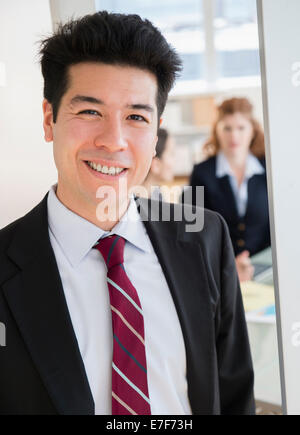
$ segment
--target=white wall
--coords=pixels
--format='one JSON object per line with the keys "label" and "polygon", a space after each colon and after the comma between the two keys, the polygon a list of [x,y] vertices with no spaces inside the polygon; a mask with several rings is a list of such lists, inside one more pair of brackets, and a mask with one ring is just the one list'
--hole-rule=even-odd
{"label": "white wall", "polygon": [[77,18],[89,14],[96,13],[95,0],[50,0],[50,5],[54,27],[55,27],[58,22],[65,22],[72,18]]}
{"label": "white wall", "polygon": [[0,2],[0,63],[4,62],[6,73],[6,87],[0,86],[0,228],[30,210],[36,203],[40,201],[49,188],[50,185],[56,181],[56,170],[53,163],[52,152],[52,144],[46,144],[43,139],[41,102],[42,104],[42,78],[37,56],[38,47],[36,43],[42,36],[51,32],[52,28],[50,9],[48,0],[13,0]]}
{"label": "white wall", "polygon": [[260,40],[262,67],[262,81],[265,127],[267,150],[267,162],[271,229],[276,299],[276,308],[282,381],[282,395],[284,408],[288,414],[300,414],[300,372],[300,276],[299,271],[300,249],[300,180],[299,176],[300,146],[299,110],[300,104],[300,52],[299,48],[300,34],[299,18],[300,14],[300,0],[258,0]]}

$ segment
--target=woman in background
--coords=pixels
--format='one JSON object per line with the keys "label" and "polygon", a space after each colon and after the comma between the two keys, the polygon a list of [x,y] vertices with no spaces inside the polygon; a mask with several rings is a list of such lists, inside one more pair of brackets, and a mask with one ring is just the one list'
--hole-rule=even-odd
{"label": "woman in background", "polygon": [[204,186],[204,207],[215,211],[221,214],[227,222],[229,229],[236,257],[237,270],[241,281],[250,280],[253,276],[254,270],[249,257],[264,249],[270,245],[270,239],[267,188],[265,165],[264,136],[261,126],[253,117],[253,108],[250,102],[245,98],[233,98],[224,101],[218,108],[216,121],[213,127],[211,137],[204,145],[204,151],[208,159],[201,163],[194,166],[190,181],[193,192],[193,202],[195,202],[195,196],[194,187],[199,186]]}
{"label": "woman in background", "polygon": [[173,140],[165,129],[159,127],[158,134],[158,139],[156,147],[156,154],[152,161],[150,169],[148,174],[143,184],[143,187],[146,188],[148,194],[147,196],[153,199],[163,200],[164,199],[161,191],[160,186],[166,183],[170,183],[174,177],[175,151],[175,145]]}

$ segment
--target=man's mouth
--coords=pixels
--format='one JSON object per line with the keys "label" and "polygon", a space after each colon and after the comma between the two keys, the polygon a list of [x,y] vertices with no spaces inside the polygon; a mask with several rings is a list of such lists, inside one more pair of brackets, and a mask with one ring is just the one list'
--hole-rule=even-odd
{"label": "man's mouth", "polygon": [[90,168],[96,172],[106,175],[116,176],[123,172],[127,170],[127,168],[121,167],[112,166],[102,165],[98,163],[90,161],[85,161],[85,162]]}

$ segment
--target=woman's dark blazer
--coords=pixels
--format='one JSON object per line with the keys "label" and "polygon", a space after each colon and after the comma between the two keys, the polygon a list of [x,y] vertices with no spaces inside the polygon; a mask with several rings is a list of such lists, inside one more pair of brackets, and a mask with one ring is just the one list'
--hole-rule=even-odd
{"label": "woman's dark blazer", "polygon": [[[255,175],[248,180],[248,201],[245,216],[239,218],[235,199],[228,175],[218,178],[216,176],[216,157],[212,157],[194,166],[190,179],[190,186],[192,186],[193,196],[193,203],[195,203],[195,186],[204,186],[204,207],[217,212],[223,216],[229,227],[230,234],[234,249],[236,255],[244,250],[248,250],[251,256],[269,246],[270,246],[270,236],[268,207],[267,186],[266,173]],[[260,162],[265,169],[265,159],[259,159]]]}

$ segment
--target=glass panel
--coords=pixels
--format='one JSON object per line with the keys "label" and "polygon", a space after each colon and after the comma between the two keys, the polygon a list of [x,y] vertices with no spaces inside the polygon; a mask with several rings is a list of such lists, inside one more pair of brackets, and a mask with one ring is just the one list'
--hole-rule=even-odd
{"label": "glass panel", "polygon": [[183,60],[184,67],[181,75],[180,80],[191,80],[203,78],[204,74],[204,53],[205,45],[204,41],[203,22],[202,0],[164,0],[132,0],[128,3],[123,0],[100,0],[96,2],[97,10],[107,10],[111,12],[128,13],[135,13],[149,20],[162,31],[167,40],[178,52]]}
{"label": "glass panel", "polygon": [[260,69],[258,45],[258,33],[256,9],[256,0],[215,0],[215,14],[214,25],[216,53],[217,75],[218,78],[229,77],[255,76],[260,75]]}

